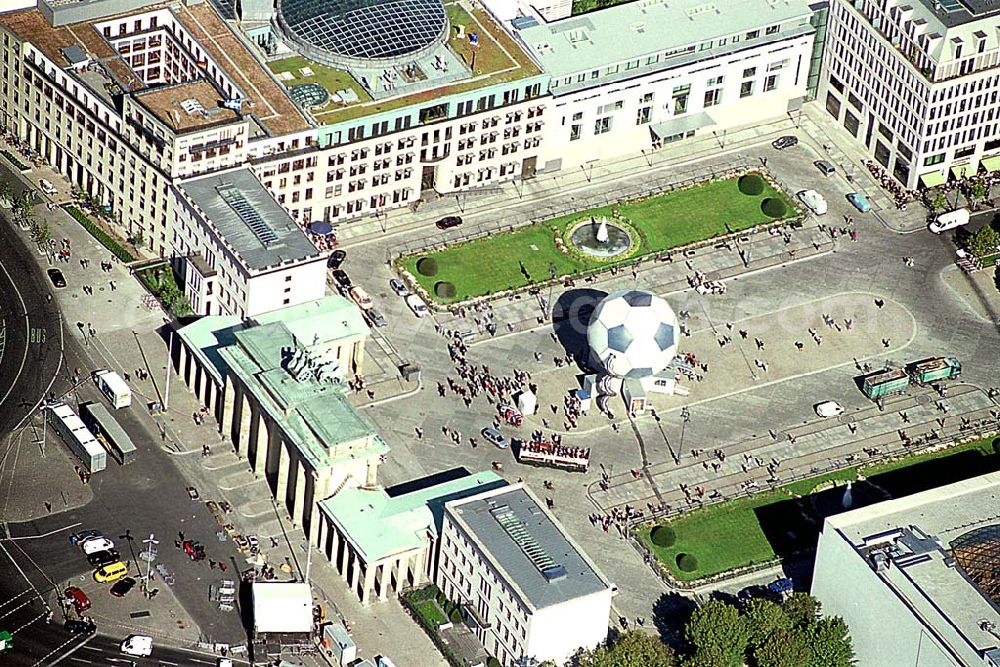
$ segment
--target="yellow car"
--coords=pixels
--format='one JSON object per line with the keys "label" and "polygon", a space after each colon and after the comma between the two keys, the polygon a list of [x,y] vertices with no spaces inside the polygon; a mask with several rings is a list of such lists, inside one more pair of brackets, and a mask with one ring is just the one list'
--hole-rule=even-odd
{"label": "yellow car", "polygon": [[94,572],[94,580],[100,583],[108,583],[116,581],[124,576],[128,573],[128,567],[124,562],[119,561],[103,566]]}

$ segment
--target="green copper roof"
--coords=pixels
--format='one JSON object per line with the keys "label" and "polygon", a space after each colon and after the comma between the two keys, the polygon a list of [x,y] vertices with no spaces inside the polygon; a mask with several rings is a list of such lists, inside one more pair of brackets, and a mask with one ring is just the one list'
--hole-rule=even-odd
{"label": "green copper roof", "polygon": [[354,303],[339,295],[330,295],[323,298],[259,315],[254,318],[260,325],[278,322],[283,322],[300,344],[307,347],[326,342],[366,336],[369,330],[358,307]]}
{"label": "green copper roof", "polygon": [[194,355],[198,356],[206,370],[213,375],[216,381],[222,384],[226,374],[226,366],[219,353],[220,349],[233,344],[235,340],[235,332],[243,328],[243,322],[238,316],[206,316],[178,330],[177,334],[184,342]]}
{"label": "green copper roof", "polygon": [[474,495],[507,484],[504,480],[491,471],[484,471],[390,498],[383,488],[345,488],[334,496],[319,503],[321,509],[339,528],[363,557],[367,564],[413,549],[421,548],[427,544],[427,534],[439,535],[444,502]]}

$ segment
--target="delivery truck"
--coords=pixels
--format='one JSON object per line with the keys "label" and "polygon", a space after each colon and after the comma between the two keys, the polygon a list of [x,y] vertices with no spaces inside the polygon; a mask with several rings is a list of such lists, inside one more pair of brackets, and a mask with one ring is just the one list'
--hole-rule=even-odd
{"label": "delivery truck", "polygon": [[892,394],[901,393],[909,386],[910,376],[902,369],[885,369],[862,377],[862,391],[868,398],[876,400]]}
{"label": "delivery truck", "polygon": [[923,385],[940,380],[954,379],[961,375],[961,365],[958,359],[954,357],[938,357],[923,360],[910,364],[908,371],[914,383]]}

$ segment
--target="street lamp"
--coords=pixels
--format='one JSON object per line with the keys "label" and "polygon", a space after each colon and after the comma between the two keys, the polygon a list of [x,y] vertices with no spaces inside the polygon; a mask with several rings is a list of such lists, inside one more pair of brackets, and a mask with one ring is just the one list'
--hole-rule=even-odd
{"label": "street lamp", "polygon": [[682,407],[680,415],[682,419],[681,436],[680,435],[679,452],[683,450],[683,444],[684,436],[686,428],[686,424],[690,421],[690,414],[688,409],[685,405],[684,407]]}
{"label": "street lamp", "polygon": [[147,562],[147,570],[144,582],[144,589],[148,594],[149,588],[149,579],[152,559],[153,560],[156,554],[155,547],[160,541],[154,539],[154,534],[150,533],[149,537],[142,542],[147,545],[145,552],[146,556],[144,558]]}

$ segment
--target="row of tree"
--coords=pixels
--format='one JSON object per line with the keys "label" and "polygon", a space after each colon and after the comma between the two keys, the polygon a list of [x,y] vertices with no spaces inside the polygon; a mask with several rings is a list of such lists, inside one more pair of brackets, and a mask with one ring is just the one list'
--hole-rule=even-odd
{"label": "row of tree", "polygon": [[855,664],[853,648],[846,624],[840,617],[821,617],[819,601],[805,593],[795,593],[780,603],[758,597],[741,606],[720,599],[712,600],[694,610],[684,628],[684,642],[679,652],[666,645],[658,637],[636,630],[618,635],[606,644],[580,653],[566,667],[744,667],[850,667]]}

